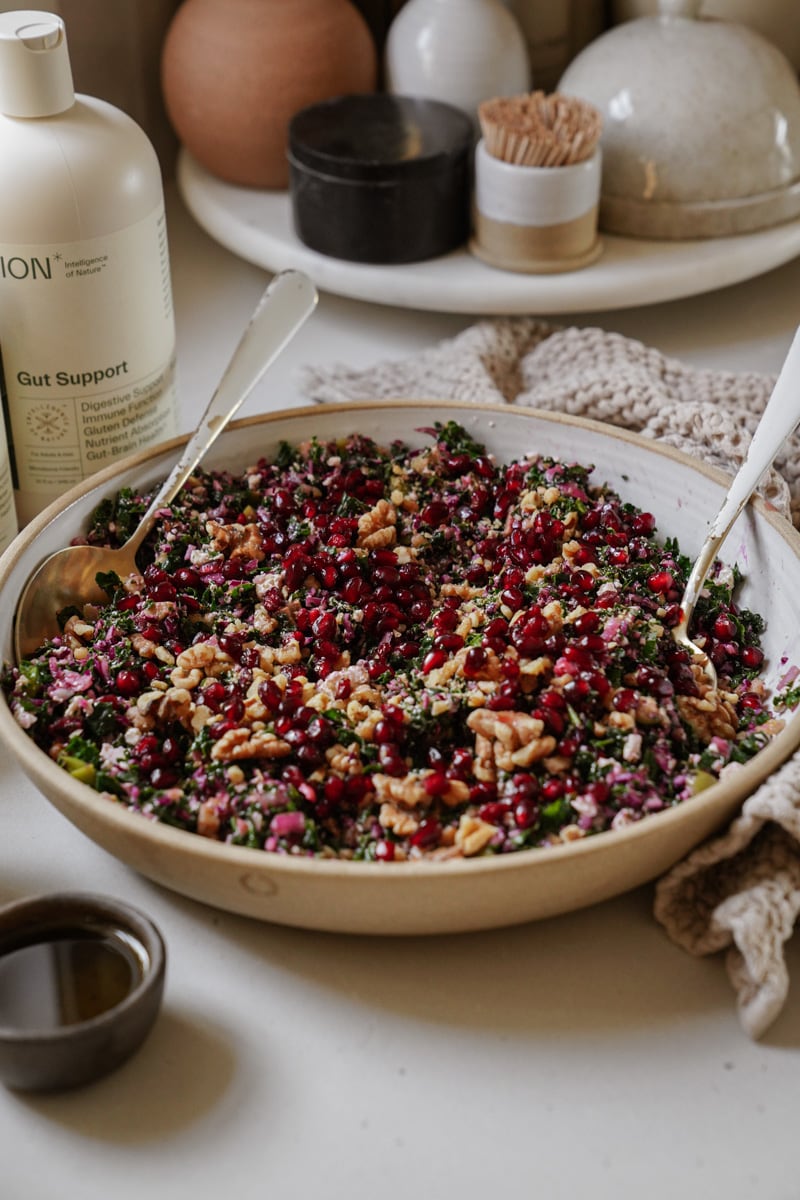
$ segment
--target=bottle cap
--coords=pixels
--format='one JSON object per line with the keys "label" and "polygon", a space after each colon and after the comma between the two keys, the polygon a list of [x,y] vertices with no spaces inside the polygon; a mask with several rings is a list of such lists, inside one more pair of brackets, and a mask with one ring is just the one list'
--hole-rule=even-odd
{"label": "bottle cap", "polygon": [[32,118],[49,116],[70,109],[76,101],[63,19],[53,13],[35,10],[20,10],[0,15],[0,113],[14,117]]}

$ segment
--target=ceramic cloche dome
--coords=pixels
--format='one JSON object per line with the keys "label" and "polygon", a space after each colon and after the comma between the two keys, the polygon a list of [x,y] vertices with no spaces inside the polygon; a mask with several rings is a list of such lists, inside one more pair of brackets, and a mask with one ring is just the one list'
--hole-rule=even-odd
{"label": "ceramic cloche dome", "polygon": [[661,0],[659,15],[626,22],[601,36],[574,59],[558,84],[559,91],[589,100],[605,118],[602,142],[604,160],[600,223],[607,232],[666,239],[715,237],[752,231],[800,216],[800,84],[788,60],[771,42],[741,24],[698,17],[699,0]]}

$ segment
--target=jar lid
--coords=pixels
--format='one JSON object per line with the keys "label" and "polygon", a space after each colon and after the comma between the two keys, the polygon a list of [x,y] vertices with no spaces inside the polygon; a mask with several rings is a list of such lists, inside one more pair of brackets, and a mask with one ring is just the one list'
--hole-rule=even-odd
{"label": "jar lid", "polygon": [[357,180],[389,180],[434,174],[449,170],[467,155],[472,145],[473,127],[468,117],[455,107],[440,101],[379,93],[340,96],[305,108],[292,117],[289,127],[289,156],[309,169],[334,178]]}
{"label": "jar lid", "polygon": [[660,0],[659,15],[626,22],[602,35],[573,60],[559,83],[559,89],[590,101],[602,112],[604,123],[602,142],[604,162],[600,224],[609,231],[640,236],[675,238],[727,235],[765,227],[800,215],[800,83],[784,54],[761,35],[738,23],[698,17],[699,0]]}

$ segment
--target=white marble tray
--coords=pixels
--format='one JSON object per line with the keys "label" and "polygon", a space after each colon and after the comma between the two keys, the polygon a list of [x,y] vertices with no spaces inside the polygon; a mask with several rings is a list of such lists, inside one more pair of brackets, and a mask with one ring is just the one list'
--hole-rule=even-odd
{"label": "white marble tray", "polygon": [[178,184],[184,200],[197,222],[217,241],[246,260],[271,271],[297,267],[307,272],[321,289],[354,299],[429,311],[480,314],[560,314],[630,308],[709,292],[759,275],[800,255],[800,220],[747,235],[699,241],[662,242],[604,236],[604,252],[597,262],[582,270],[557,275],[522,275],[490,268],[463,249],[437,259],[395,266],[375,266],[348,262],[318,254],[302,244],[293,232],[288,193],[231,186],[210,175],[183,149],[178,162]]}

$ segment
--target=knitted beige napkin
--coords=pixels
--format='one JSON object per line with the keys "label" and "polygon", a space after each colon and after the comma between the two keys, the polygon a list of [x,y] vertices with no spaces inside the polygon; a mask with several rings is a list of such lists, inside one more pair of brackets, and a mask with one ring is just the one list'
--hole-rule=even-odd
{"label": "knitted beige napkin", "polygon": [[[594,328],[558,328],[530,318],[485,320],[410,360],[379,363],[364,371],[339,366],[308,368],[304,374],[304,390],[314,401],[335,401],[400,397],[437,398],[515,404],[585,416],[641,432],[731,472],[739,466],[775,380],[771,377],[693,369],[633,340]],[[759,1037],[781,1011],[789,986],[783,951],[800,908],[800,755],[796,756],[749,798],[728,830],[694,851],[656,884],[655,915],[675,942],[697,956],[727,949],[727,968],[736,993],[742,1025],[751,1036]],[[776,508],[800,527],[800,439],[789,441],[761,490]]]}

